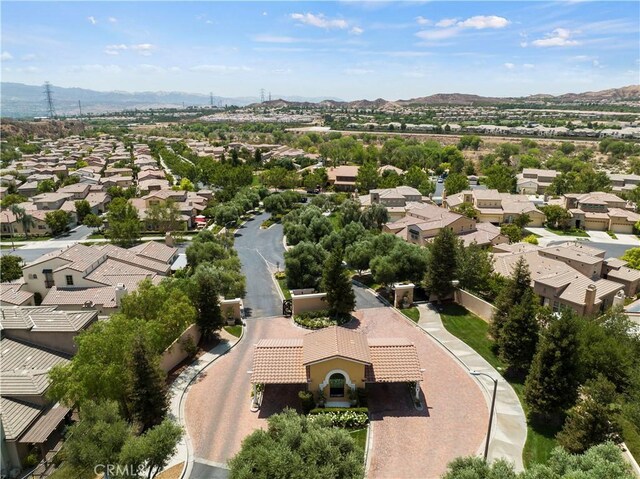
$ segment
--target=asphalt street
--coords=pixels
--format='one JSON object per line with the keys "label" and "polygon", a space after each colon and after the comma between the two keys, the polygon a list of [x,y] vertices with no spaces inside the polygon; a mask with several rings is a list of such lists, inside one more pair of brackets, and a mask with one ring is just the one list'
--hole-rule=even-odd
{"label": "asphalt street", "polygon": [[271,215],[265,213],[254,217],[241,227],[235,234],[235,246],[242,264],[242,271],[246,278],[247,293],[244,299],[245,317],[268,317],[282,314],[282,304],[273,277],[278,267],[284,270],[284,247],[282,243],[282,227],[279,223],[267,229],[261,229],[259,225]]}

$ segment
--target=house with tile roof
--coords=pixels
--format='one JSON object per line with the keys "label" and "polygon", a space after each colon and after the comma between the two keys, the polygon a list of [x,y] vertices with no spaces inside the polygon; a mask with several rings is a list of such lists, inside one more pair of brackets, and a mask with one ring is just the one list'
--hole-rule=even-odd
{"label": "house with tile roof", "polygon": [[300,384],[315,395],[317,400],[324,396],[327,407],[350,407],[350,395],[368,383],[406,383],[414,385],[416,397],[418,397],[423,374],[414,343],[402,338],[367,338],[365,333],[338,326],[333,326],[306,334],[303,338],[289,339],[263,339],[255,345],[251,380],[255,394],[258,385]]}
{"label": "house with tile roof", "polygon": [[517,181],[516,191],[521,194],[529,195],[544,194],[546,190],[560,173],[555,170],[548,170],[532,168],[524,168],[522,172],[516,175]]}
{"label": "house with tile roof", "polygon": [[155,283],[170,274],[170,268],[178,253],[176,249],[158,243],[141,245],[134,250],[129,250],[109,244],[87,246],[80,244],[44,255],[23,268],[24,289],[42,297],[42,304],[47,306],[56,305],[65,310],[96,309],[103,315],[117,310],[122,295],[137,288],[141,281],[148,279]]}
{"label": "house with tile roof", "polygon": [[498,225],[505,223],[513,223],[516,218],[524,214],[528,215],[530,219],[529,226],[538,227],[542,226],[545,220],[545,216],[526,195],[521,195],[506,193],[501,193],[496,190],[487,190],[475,189],[473,190],[466,190],[456,194],[447,197],[443,200],[443,204],[446,208],[451,209],[466,203],[471,204],[476,212],[478,222],[486,222]]}
{"label": "house with tile roof", "polygon": [[613,193],[603,192],[593,192],[581,194],[565,194],[560,201],[562,206],[569,211],[571,216],[570,223],[571,227],[602,231],[611,231],[617,233],[632,233],[634,226],[640,219],[640,215],[633,210],[633,205]]}
{"label": "house with tile roof", "polygon": [[414,244],[425,245],[434,239],[443,228],[449,228],[468,246],[474,241],[481,246],[489,246],[508,242],[508,238],[502,235],[499,228],[489,223],[477,223],[476,220],[438,206],[426,203],[409,203],[406,207],[405,216],[384,226],[382,231],[394,234],[406,241]]}
{"label": "house with tile roof", "polygon": [[618,259],[604,259],[605,252],[579,243],[567,243],[546,247],[522,243],[509,245],[505,244],[494,246],[494,270],[502,276],[510,277],[518,261],[523,258],[529,267],[532,287],[540,299],[540,303],[556,311],[562,307],[570,308],[578,314],[588,316],[602,312],[619,302],[623,302],[625,295],[632,296],[637,293],[640,282],[640,271],[626,267],[626,262]]}
{"label": "house with tile roof", "polygon": [[336,191],[355,191],[356,179],[360,167],[356,166],[342,165],[343,166],[334,167],[327,169],[327,175],[329,184],[334,187]]}

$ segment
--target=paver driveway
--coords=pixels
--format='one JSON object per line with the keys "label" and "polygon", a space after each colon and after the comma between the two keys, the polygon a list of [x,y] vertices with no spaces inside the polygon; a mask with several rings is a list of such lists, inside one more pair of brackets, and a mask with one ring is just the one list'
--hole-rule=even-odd
{"label": "paver driveway", "polygon": [[[355,313],[357,319],[347,326],[365,331],[369,337],[406,337],[415,343],[425,375],[422,390],[427,407],[422,411],[415,411],[405,385],[374,385],[369,387],[369,405],[372,415],[372,436],[371,465],[368,478],[413,478],[428,479],[440,477],[450,460],[457,456],[475,454],[482,446],[488,415],[486,402],[478,386],[461,367],[458,362],[428,336],[401,317],[391,307],[361,310]],[[250,385],[247,371],[251,369],[254,344],[263,338],[286,338],[299,337],[308,332],[294,326],[290,319],[282,318],[249,320],[246,336],[234,349],[211,365],[197,383],[190,388],[186,403],[186,421],[196,457],[217,462],[225,462],[239,450],[243,438],[257,428],[266,426],[266,416],[279,410],[290,400],[293,407],[297,405],[295,394],[297,387],[265,391],[264,408],[258,413],[250,412]]]}

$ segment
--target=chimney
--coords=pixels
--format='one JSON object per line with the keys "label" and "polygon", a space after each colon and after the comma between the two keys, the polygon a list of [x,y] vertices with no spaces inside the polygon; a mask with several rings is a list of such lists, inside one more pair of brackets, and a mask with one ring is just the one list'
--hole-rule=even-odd
{"label": "chimney", "polygon": [[624,307],[625,297],[625,295],[624,290],[620,290],[614,297],[613,300],[612,307]]}
{"label": "chimney", "polygon": [[128,293],[126,286],[122,283],[118,283],[115,288],[115,293],[116,307],[120,308],[122,298]]}
{"label": "chimney", "polygon": [[585,315],[588,316],[592,315],[594,313],[596,296],[596,291],[597,289],[595,284],[592,283],[587,286],[586,290],[585,299]]}
{"label": "chimney", "polygon": [[175,243],[175,241],[173,237],[170,233],[171,232],[166,232],[165,237],[165,245],[169,247],[174,247]]}

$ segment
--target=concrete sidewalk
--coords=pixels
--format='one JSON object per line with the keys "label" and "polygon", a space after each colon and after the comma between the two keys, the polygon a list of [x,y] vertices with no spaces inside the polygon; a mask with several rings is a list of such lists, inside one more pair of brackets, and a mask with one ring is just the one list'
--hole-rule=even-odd
{"label": "concrete sidewalk", "polygon": [[201,372],[214,361],[227,352],[240,341],[243,337],[237,338],[221,328],[220,335],[221,342],[211,350],[205,353],[183,370],[178,377],[174,380],[169,389],[170,404],[169,417],[183,428],[183,436],[177,447],[177,451],[166,466],[164,470],[181,463],[185,463],[180,478],[186,478],[190,477],[194,459],[190,440],[186,428],[186,424],[184,414],[184,404],[189,387]]}
{"label": "concrete sidewalk", "polygon": [[[486,373],[499,380],[498,385],[492,434],[490,441],[488,459],[492,460],[501,458],[514,463],[516,470],[521,472],[524,468],[522,454],[527,436],[526,418],[520,402],[514,390],[491,365],[468,345],[447,331],[443,326],[440,315],[431,304],[418,305],[420,316],[418,326],[435,339],[454,356],[470,371],[476,371]],[[493,382],[483,376],[475,377],[481,385],[488,403],[490,405],[493,388]]]}

